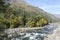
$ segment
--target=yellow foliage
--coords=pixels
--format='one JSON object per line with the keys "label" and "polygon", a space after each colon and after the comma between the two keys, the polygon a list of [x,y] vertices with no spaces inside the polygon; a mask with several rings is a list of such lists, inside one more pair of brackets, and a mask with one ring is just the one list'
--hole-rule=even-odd
{"label": "yellow foliage", "polygon": [[45,19],[44,24],[47,24],[47,21]]}
{"label": "yellow foliage", "polygon": [[46,20],[43,18],[40,20],[42,24],[47,24],[47,20]]}
{"label": "yellow foliage", "polygon": [[35,22],[33,21],[29,21],[26,23],[28,26],[29,27],[33,27]]}
{"label": "yellow foliage", "polygon": [[12,23],[10,26],[11,29],[15,27],[14,26]]}
{"label": "yellow foliage", "polygon": [[13,21],[15,24],[17,22],[17,18],[14,18]]}
{"label": "yellow foliage", "polygon": [[40,26],[40,22],[38,22],[36,24],[38,28]]}
{"label": "yellow foliage", "polygon": [[19,19],[17,20],[22,21],[23,19],[23,17],[21,16],[17,18]]}
{"label": "yellow foliage", "polygon": [[41,21],[44,22],[44,18],[42,18]]}

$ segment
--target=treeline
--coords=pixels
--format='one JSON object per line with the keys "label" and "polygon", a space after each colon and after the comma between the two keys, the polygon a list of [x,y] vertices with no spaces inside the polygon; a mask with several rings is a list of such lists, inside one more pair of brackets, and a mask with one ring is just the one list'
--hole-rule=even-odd
{"label": "treeline", "polygon": [[[10,4],[8,4],[4,5],[5,1],[4,3],[2,0],[0,0],[0,28],[5,28],[3,29],[8,28],[12,28],[25,27],[42,27],[50,23],[51,22],[53,21],[48,21],[50,20],[46,18],[48,17],[45,17],[42,15],[38,13],[33,12],[29,12],[25,10],[25,9],[20,7],[18,8],[14,7],[10,7]],[[2,8],[1,9],[1,7],[2,7]]]}
{"label": "treeline", "polygon": [[0,27],[7,28],[11,28],[24,27],[41,27],[48,24],[48,20],[46,19],[41,15],[35,13],[31,13],[21,10],[22,9],[15,10],[11,9],[13,10],[9,9],[4,15],[4,13],[0,13]]}

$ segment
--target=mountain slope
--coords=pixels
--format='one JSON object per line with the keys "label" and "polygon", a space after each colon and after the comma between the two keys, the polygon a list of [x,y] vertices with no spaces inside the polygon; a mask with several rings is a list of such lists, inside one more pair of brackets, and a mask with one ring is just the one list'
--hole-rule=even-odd
{"label": "mountain slope", "polygon": [[60,18],[60,14],[53,14],[55,17]]}
{"label": "mountain slope", "polygon": [[[5,13],[1,13],[0,16],[1,21],[0,19],[1,23],[1,27],[2,26],[6,28],[11,28],[24,27],[41,27],[46,25],[50,23],[56,22],[57,20],[57,18],[51,14],[47,12],[46,13],[43,9],[36,7],[34,7],[34,6],[27,3],[23,0],[11,0],[7,1],[10,3],[10,6]],[[3,15],[3,16],[2,17],[2,15]]]}
{"label": "mountain slope", "polygon": [[46,12],[40,8],[36,7],[33,6],[29,4],[22,0],[17,0],[12,2],[12,7],[14,4],[14,8],[16,6],[18,9],[20,6],[21,9],[26,11],[30,13],[34,13],[33,12],[37,14],[39,14],[45,17],[47,17],[47,19],[56,20],[57,18],[51,14],[47,12]]}

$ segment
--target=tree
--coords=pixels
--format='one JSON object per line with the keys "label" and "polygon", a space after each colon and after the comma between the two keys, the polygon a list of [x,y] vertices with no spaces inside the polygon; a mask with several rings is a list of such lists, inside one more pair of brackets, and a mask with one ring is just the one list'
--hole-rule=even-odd
{"label": "tree", "polygon": [[34,27],[35,23],[36,22],[32,19],[33,20],[28,20],[28,22],[26,24],[27,27]]}
{"label": "tree", "polygon": [[6,12],[6,11],[8,8],[10,4],[8,3],[9,4],[4,4],[7,2],[4,0],[0,0],[0,12]]}
{"label": "tree", "polygon": [[43,26],[48,24],[47,20],[43,18],[41,18],[40,22],[41,20],[41,25]]}

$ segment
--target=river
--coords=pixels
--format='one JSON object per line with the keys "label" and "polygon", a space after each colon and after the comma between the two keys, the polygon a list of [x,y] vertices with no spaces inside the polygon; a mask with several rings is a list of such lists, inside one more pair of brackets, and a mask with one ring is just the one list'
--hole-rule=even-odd
{"label": "river", "polygon": [[60,28],[60,25],[57,23],[52,23],[46,26],[43,26],[45,27],[41,29],[29,30],[21,32],[21,29],[19,32],[17,28],[16,31],[12,30],[14,31],[7,29],[9,30],[5,30],[5,31],[8,35],[8,39],[11,40],[59,40],[60,34],[60,30],[59,32]]}

